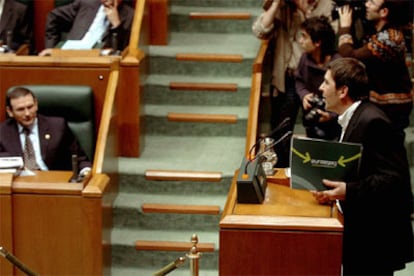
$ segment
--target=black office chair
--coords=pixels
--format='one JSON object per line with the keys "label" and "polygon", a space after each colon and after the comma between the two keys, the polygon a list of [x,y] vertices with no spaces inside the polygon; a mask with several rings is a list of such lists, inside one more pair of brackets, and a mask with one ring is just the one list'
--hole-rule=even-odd
{"label": "black office chair", "polygon": [[[38,113],[49,116],[53,116],[64,117],[67,121],[69,126],[87,155],[89,160],[93,161],[95,149],[96,134],[95,125],[95,119],[93,93],[92,88],[88,86],[72,85],[19,85],[30,89],[35,94],[38,100]],[[14,88],[12,86],[8,91]]]}

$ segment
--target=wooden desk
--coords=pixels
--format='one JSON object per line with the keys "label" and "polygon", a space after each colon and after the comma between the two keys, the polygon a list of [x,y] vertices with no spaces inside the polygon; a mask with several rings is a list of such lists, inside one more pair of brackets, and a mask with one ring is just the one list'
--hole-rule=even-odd
{"label": "wooden desk", "polygon": [[[108,226],[107,219],[104,215],[104,194],[108,189],[109,178],[103,174],[96,174],[83,183],[68,183],[72,173],[68,171],[39,171],[36,176],[13,177],[9,174],[0,174],[0,210],[1,214],[0,229],[0,244],[17,257],[31,269],[40,275],[103,275],[105,264],[109,266],[109,250],[105,249],[103,241],[109,239],[109,235],[105,235],[104,226]],[[0,275],[23,275],[20,271],[4,260],[0,260]]]}
{"label": "wooden desk", "polygon": [[282,185],[276,184],[275,177],[268,183],[265,200],[262,204],[237,204],[237,173],[236,171],[228,197],[226,205],[220,223],[220,248],[219,267],[220,275],[341,275],[342,241],[343,224],[335,207],[319,205],[308,191],[293,190],[286,186],[286,180],[281,180]]}

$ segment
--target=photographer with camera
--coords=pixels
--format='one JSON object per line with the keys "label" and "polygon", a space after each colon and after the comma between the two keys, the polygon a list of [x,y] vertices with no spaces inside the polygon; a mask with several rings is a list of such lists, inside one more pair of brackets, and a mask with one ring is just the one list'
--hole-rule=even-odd
{"label": "photographer with camera", "polygon": [[339,20],[340,22],[338,52],[345,57],[353,57],[358,59],[366,65],[370,88],[370,101],[374,103],[382,109],[392,121],[396,131],[401,135],[403,140],[405,136],[404,130],[409,124],[409,116],[413,106],[413,94],[412,85],[408,68],[406,64],[406,47],[404,34],[401,28],[409,23],[412,16],[409,12],[409,1],[405,0],[369,0],[365,2],[366,18],[376,30],[368,36],[366,41],[362,47],[356,48],[350,30],[353,23],[353,10],[348,4],[339,9]]}
{"label": "photographer with camera", "polygon": [[338,140],[341,130],[337,121],[337,114],[332,112],[325,111],[325,102],[319,90],[319,87],[323,80],[327,65],[331,61],[341,56],[335,51],[336,45],[336,35],[327,17],[321,16],[319,17],[312,17],[305,20],[301,25],[301,29],[299,42],[304,52],[301,57],[298,67],[295,73],[295,79],[296,91],[302,101],[303,115],[303,124],[306,130],[307,137],[329,140]]}
{"label": "photographer with camera", "polygon": [[365,11],[366,13],[365,4],[365,0],[334,0],[335,3],[332,12],[332,20],[338,21],[339,17],[339,12],[342,7],[348,5],[353,10],[352,17],[352,24],[350,29],[350,33],[352,34],[354,45],[356,47],[360,47],[363,45],[366,34],[371,32],[372,28],[365,18]]}
{"label": "photographer with camera", "polygon": [[[333,6],[333,0],[267,0],[263,2],[263,11],[255,21],[252,26],[252,31],[257,38],[264,40],[269,40],[269,48],[268,53],[271,65],[271,76],[269,92],[270,96],[270,126],[272,130],[281,123],[285,118],[290,118],[290,123],[286,131],[293,130],[300,104],[295,88],[294,70],[296,70],[302,51],[297,39],[297,35],[301,24],[307,16],[323,15],[330,17]],[[279,146],[276,150],[279,160],[277,166],[282,167],[289,166],[289,156],[290,152],[288,144]]]}

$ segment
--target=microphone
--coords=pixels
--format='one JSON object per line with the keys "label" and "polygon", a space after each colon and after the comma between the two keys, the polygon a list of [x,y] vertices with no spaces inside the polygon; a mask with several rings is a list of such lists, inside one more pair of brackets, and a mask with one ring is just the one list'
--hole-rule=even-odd
{"label": "microphone", "polygon": [[[265,137],[268,137],[272,136],[280,130],[286,127],[290,122],[290,118],[288,117],[287,117],[277,126],[267,135]],[[251,158],[251,156],[253,149],[257,150],[257,146],[261,143],[260,142],[264,140],[264,137],[261,137],[261,138],[258,139],[254,145],[250,148],[248,154],[250,160]]]}
{"label": "microphone", "polygon": [[79,169],[78,158],[76,154],[73,154],[72,157],[71,162],[72,160],[72,175],[69,182],[75,183],[73,182],[78,182],[78,177]]}
{"label": "microphone", "polygon": [[[265,197],[265,191],[267,187],[266,176],[263,168],[261,164],[261,157],[264,157],[264,155],[268,149],[277,145],[292,135],[293,131],[288,131],[277,140],[271,144],[267,146],[265,150],[257,155],[253,158],[248,158],[244,157],[242,161],[241,168],[238,174],[237,183],[237,202],[242,203],[262,203]],[[272,134],[279,130],[283,127],[288,123],[290,119],[286,118],[278,127],[271,132]]]}
{"label": "microphone", "polygon": [[12,30],[8,30],[6,36],[7,42],[6,40],[8,51],[9,52],[13,52],[13,47],[12,49],[13,43],[13,32]]}
{"label": "microphone", "polygon": [[293,131],[288,131],[281,137],[278,140],[267,146],[266,147],[263,152],[260,153],[253,158],[254,159],[249,159],[246,163],[246,165],[244,169],[244,174],[247,174],[247,168],[250,163],[258,158],[263,156],[268,149],[273,147],[280,143],[293,134]]}
{"label": "microphone", "polygon": [[120,53],[120,51],[118,49],[118,34],[114,32],[113,34],[112,32],[111,41],[112,55],[119,55]]}

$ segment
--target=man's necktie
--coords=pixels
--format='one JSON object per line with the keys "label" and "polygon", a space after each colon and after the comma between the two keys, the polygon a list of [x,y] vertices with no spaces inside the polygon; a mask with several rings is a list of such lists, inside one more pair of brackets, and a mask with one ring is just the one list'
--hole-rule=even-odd
{"label": "man's necktie", "polygon": [[23,129],[25,136],[25,142],[23,158],[24,164],[27,169],[31,170],[35,170],[39,169],[39,168],[36,162],[35,154],[34,150],[33,145],[29,136],[31,131],[30,129],[26,128]]}

